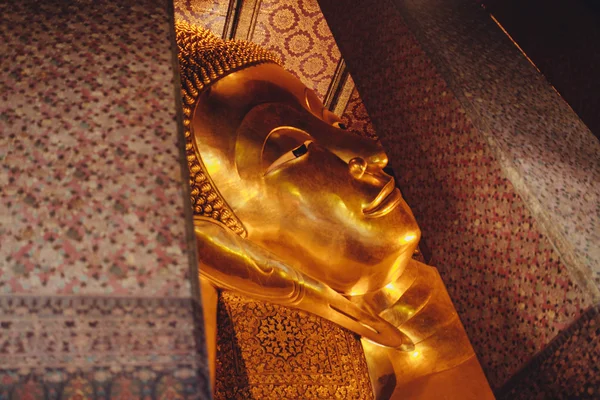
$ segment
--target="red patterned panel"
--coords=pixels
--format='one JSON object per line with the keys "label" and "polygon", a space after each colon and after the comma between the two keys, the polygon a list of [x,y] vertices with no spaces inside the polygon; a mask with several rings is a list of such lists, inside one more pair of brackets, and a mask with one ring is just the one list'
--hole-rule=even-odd
{"label": "red patterned panel", "polygon": [[378,137],[372,124],[371,120],[356,88],[353,91],[345,111],[342,118],[347,126],[348,130],[354,131],[362,136],[378,140]]}
{"label": "red patterned panel", "polygon": [[214,32],[216,35],[221,36],[223,31],[228,7],[228,1],[220,0],[174,0],[175,19],[184,21],[201,26]]}
{"label": "red patterned panel", "polygon": [[260,9],[254,34],[251,40],[278,54],[281,58],[285,68],[297,77],[310,88],[314,89],[320,98],[324,99],[340,58],[340,53],[318,5],[316,0],[263,0]]}
{"label": "red patterned panel", "polygon": [[469,116],[401,17],[393,1],[377,0],[341,4],[334,0],[322,0],[321,4],[339,42],[347,63],[378,128],[378,133],[394,165],[399,184],[419,223],[425,240],[433,255],[431,262],[440,272],[492,387],[499,387],[557,335],[559,331],[573,322],[590,303],[590,298],[574,280],[529,210],[501,169],[499,163],[481,133],[474,126]]}

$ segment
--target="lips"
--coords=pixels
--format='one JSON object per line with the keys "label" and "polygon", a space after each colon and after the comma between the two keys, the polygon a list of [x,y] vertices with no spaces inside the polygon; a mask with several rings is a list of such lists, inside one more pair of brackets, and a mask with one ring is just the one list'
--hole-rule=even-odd
{"label": "lips", "polygon": [[373,201],[363,208],[363,212],[366,217],[373,218],[379,217],[385,215],[394,209],[400,202],[402,197],[399,189],[395,187],[395,182],[392,177]]}

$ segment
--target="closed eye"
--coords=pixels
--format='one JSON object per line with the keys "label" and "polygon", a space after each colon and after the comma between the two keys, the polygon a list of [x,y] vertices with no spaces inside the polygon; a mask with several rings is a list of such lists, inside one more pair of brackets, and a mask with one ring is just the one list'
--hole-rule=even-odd
{"label": "closed eye", "polygon": [[272,163],[266,170],[265,175],[276,169],[284,164],[288,162],[296,159],[305,155],[308,151],[308,147],[312,141],[307,140],[299,146],[284,154]]}

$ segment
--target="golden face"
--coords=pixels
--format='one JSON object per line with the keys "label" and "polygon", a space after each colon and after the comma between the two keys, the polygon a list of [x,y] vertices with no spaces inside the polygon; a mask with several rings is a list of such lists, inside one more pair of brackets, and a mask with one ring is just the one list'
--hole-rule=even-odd
{"label": "golden face", "polygon": [[324,108],[316,96],[294,77],[275,64],[263,64],[233,73],[220,80],[200,95],[192,120],[192,131],[200,158],[216,186],[248,232],[247,239],[267,249],[283,262],[345,294],[357,295],[376,290],[395,280],[403,271],[417,244],[420,233],[412,214],[395,185],[394,179],[383,171],[388,158],[377,143],[340,129],[339,119]]}

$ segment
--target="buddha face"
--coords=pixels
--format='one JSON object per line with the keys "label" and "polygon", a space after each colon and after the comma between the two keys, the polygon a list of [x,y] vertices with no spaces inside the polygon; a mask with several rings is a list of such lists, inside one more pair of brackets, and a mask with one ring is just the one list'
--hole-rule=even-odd
{"label": "buddha face", "polygon": [[214,184],[246,229],[247,239],[269,251],[282,261],[346,295],[359,295],[379,289],[393,281],[402,273],[418,242],[420,233],[410,209],[402,198],[393,178],[382,170],[388,161],[383,149],[375,142],[343,130],[337,117],[325,109],[317,97],[298,80],[275,64],[262,64],[233,73],[223,78],[200,94],[192,119],[192,130],[197,152]]}

